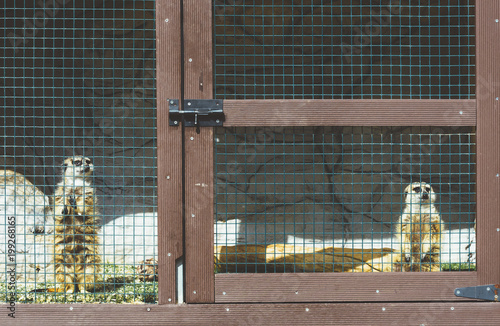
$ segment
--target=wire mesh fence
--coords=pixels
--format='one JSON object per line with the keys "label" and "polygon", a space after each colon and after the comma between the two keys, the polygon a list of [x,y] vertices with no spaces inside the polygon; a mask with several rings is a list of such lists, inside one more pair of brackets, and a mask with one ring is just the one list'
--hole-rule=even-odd
{"label": "wire mesh fence", "polygon": [[[4,2],[0,33],[3,84],[0,88],[3,111],[2,120],[0,190],[0,301],[37,302],[157,302],[156,181],[155,4],[153,0],[118,1],[30,0]],[[215,147],[216,268],[218,272],[252,272],[349,271],[474,269],[475,156],[473,128],[298,128],[253,128],[218,129]],[[283,98],[329,99],[334,98],[455,98],[474,98],[474,34],[473,1],[375,1],[263,1],[215,0],[214,8],[215,97],[224,99]],[[435,209],[421,210],[406,222],[399,222],[406,206],[414,204],[404,190],[412,182],[420,182],[408,189]],[[83,167],[85,177],[77,178],[77,167]]]}
{"label": "wire mesh fence", "polygon": [[214,5],[215,98],[234,99],[346,99],[406,98],[465,99],[474,97],[474,1],[430,1],[392,0],[368,1],[274,0],[270,1],[215,0]]}
{"label": "wire mesh fence", "polygon": [[155,2],[150,0],[126,1],[4,1],[0,22],[2,73],[2,118],[0,189],[0,301],[35,302],[157,302],[156,260],[157,256],[156,174],[155,13]]}
{"label": "wire mesh fence", "polygon": [[333,272],[474,270],[475,266],[475,137],[474,129],[469,127],[278,127],[264,128],[218,128],[216,134],[215,151],[215,209],[217,222],[215,232],[216,272]]}

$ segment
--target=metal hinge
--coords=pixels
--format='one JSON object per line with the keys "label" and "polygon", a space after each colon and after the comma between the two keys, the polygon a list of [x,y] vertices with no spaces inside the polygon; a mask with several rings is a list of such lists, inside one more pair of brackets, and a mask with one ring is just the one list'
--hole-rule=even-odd
{"label": "metal hinge", "polygon": [[191,127],[207,127],[222,126],[225,119],[223,108],[222,100],[209,99],[205,100],[183,100],[183,109],[179,111],[179,100],[171,99],[169,101],[169,126],[178,126],[182,120],[184,126]]}
{"label": "metal hinge", "polygon": [[492,285],[475,286],[471,287],[457,288],[454,292],[456,296],[461,297],[477,299],[492,301],[498,302],[498,293],[500,289],[500,284],[494,284]]}

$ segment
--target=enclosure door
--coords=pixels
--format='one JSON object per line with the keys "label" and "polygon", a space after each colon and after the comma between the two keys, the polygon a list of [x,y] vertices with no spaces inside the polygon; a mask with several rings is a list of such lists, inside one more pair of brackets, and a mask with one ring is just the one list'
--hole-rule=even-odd
{"label": "enclosure door", "polygon": [[[214,223],[218,229],[214,216],[214,179],[214,149],[217,138],[212,127],[184,127],[184,195],[185,293],[187,303],[234,302],[292,302],[445,301],[465,300],[454,295],[454,288],[494,283],[498,279],[499,269],[495,259],[499,253],[497,221],[499,184],[498,180],[499,162],[498,150],[491,146],[500,140],[497,117],[494,113],[497,103],[496,96],[498,85],[492,83],[498,75],[493,46],[489,45],[488,39],[496,39],[495,19],[492,13],[500,11],[499,4],[493,1],[483,1],[475,6],[476,36],[476,79],[475,92],[465,96],[452,97],[453,91],[444,96],[440,90],[436,96],[393,96],[388,98],[368,96],[335,99],[301,95],[295,96],[293,92],[283,91],[293,97],[271,98],[226,99],[222,94],[225,117],[224,128],[277,126],[281,128],[306,127],[383,127],[408,126],[424,128],[457,126],[466,130],[476,130],[476,144],[469,143],[471,149],[476,152],[475,182],[477,186],[474,198],[476,207],[477,221],[477,271],[420,272],[346,273],[267,273],[220,273],[214,265]],[[211,1],[183,0],[183,90],[182,99],[209,99],[214,97],[214,52],[213,21],[219,7]],[[237,10],[248,10],[243,3],[231,2],[234,16]],[[253,13],[254,21],[267,19],[263,11]],[[234,43],[246,44],[246,35]],[[400,19],[402,14],[390,11],[385,15],[395,15]],[[254,7],[264,11],[265,5],[260,3]],[[284,243],[273,242],[274,248],[279,244],[286,250]],[[408,10],[412,7],[408,4],[400,10]],[[464,90],[460,87],[454,90],[459,94]],[[305,17],[313,9],[302,12]],[[253,254],[260,253],[252,246]],[[242,212],[239,217],[248,218]],[[428,88],[431,95],[432,84]]]}

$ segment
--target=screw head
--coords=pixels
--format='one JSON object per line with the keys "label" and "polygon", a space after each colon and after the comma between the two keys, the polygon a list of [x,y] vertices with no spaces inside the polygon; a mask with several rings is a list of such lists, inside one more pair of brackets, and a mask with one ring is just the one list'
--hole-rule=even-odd
{"label": "screw head", "polygon": [[167,19],[166,17],[165,22],[167,22],[168,24],[169,20],[168,17]]}
{"label": "screw head", "polygon": [[148,312],[151,311],[151,308],[148,307],[147,310]]}

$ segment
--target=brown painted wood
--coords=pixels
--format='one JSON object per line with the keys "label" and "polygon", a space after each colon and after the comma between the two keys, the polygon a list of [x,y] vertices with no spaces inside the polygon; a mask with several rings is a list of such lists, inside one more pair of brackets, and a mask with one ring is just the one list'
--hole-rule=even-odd
{"label": "brown painted wood", "polygon": [[474,286],[477,282],[476,272],[391,273],[313,273],[281,274],[219,274],[215,275],[216,285],[216,293],[215,297],[217,303],[228,302],[335,302],[404,301],[464,301],[454,295],[454,289],[458,287]]}
{"label": "brown painted wood", "polygon": [[500,37],[500,1],[494,0],[476,1],[476,87],[477,109],[477,258],[478,280],[480,284],[500,283],[500,277],[500,174],[500,104],[498,98],[500,94],[500,45],[498,41]]}
{"label": "brown painted wood", "polygon": [[64,304],[56,304],[38,305],[20,304],[16,306],[16,319],[7,316],[7,308],[0,316],[0,325],[58,325],[62,323],[71,325],[385,325],[497,325],[500,318],[500,310],[497,303],[479,302],[436,302],[410,303],[389,303],[337,303],[253,304],[195,304],[173,305],[118,305],[104,304],[100,305]]}
{"label": "brown painted wood", "polygon": [[223,106],[226,117],[225,126],[325,126],[476,126],[476,105],[475,100],[389,100],[381,99],[379,100],[224,100]]}
{"label": "brown painted wood", "polygon": [[179,128],[169,127],[168,122],[168,106],[167,101],[171,98],[175,99],[181,97],[181,71],[180,67],[181,57],[181,30],[180,5],[179,1],[157,0],[156,7],[157,59],[157,122],[157,166],[158,208],[158,250],[159,270],[159,293],[158,300],[160,304],[169,303],[175,303],[176,293],[176,259],[183,256],[182,199],[182,133]]}
{"label": "brown painted wood", "polygon": [[[214,302],[214,275],[213,240],[214,229],[213,214],[213,132],[212,128],[201,128],[197,134],[196,128],[185,128],[185,236],[186,264],[185,268],[186,282],[186,303],[207,303]],[[184,0],[184,72],[184,98],[193,99],[209,99],[213,97],[212,73],[212,4],[210,0]]]}

